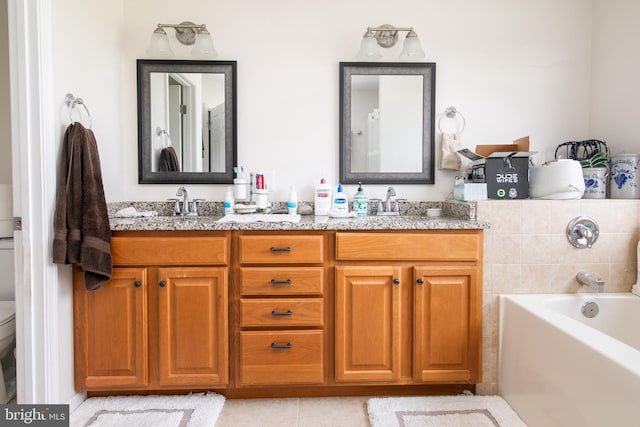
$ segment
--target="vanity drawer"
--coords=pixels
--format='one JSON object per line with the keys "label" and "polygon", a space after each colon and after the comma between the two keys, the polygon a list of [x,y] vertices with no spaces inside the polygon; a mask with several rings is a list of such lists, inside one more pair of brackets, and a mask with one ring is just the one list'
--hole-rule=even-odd
{"label": "vanity drawer", "polygon": [[263,264],[290,263],[322,263],[324,260],[324,236],[320,235],[243,235],[239,237],[239,243],[240,263]]}
{"label": "vanity drawer", "polygon": [[278,299],[241,299],[240,304],[240,327],[265,327],[284,326],[288,327],[299,326],[308,327],[323,326],[324,310],[323,299],[319,298],[291,298],[285,299],[282,298]]}
{"label": "vanity drawer", "polygon": [[262,267],[242,267],[240,270],[241,295],[248,295],[323,295],[323,281],[324,271],[323,267],[292,267],[288,268]]}
{"label": "vanity drawer", "polygon": [[113,264],[118,266],[139,265],[223,265],[229,263],[229,251],[226,237],[200,236],[160,237],[115,237],[111,238],[111,251]]}
{"label": "vanity drawer", "polygon": [[439,260],[474,261],[480,259],[481,253],[481,233],[476,230],[466,230],[454,232],[449,231],[445,232],[438,231],[422,233],[336,233],[336,260]]}
{"label": "vanity drawer", "polygon": [[324,359],[323,340],[323,330],[310,330],[308,331],[288,331],[268,332],[248,331],[240,332],[240,384],[245,385],[313,384],[323,384]]}

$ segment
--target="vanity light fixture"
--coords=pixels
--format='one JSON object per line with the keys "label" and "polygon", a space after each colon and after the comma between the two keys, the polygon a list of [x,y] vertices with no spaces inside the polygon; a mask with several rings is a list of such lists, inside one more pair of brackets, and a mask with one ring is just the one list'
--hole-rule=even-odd
{"label": "vanity light fixture", "polygon": [[405,27],[397,28],[386,24],[379,27],[368,27],[363,37],[357,58],[364,60],[379,60],[382,56],[378,46],[385,48],[389,48],[395,45],[398,39],[398,31],[407,31],[407,33],[402,50],[399,56],[400,60],[417,60],[422,59],[426,56],[421,47],[420,42],[416,33],[412,27]]}
{"label": "vanity light fixture", "polygon": [[179,42],[188,46],[194,45],[191,51],[192,56],[197,59],[211,59],[216,58],[218,54],[215,48],[210,34],[205,24],[196,24],[186,21],[179,24],[158,24],[152,35],[147,52],[148,55],[156,58],[170,58],[175,55],[171,48],[165,28],[174,28],[176,32],[176,37]]}

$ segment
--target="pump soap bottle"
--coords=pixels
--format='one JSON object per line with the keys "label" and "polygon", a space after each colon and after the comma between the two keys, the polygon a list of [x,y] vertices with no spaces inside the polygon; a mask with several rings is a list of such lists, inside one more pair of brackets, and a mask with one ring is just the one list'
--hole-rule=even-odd
{"label": "pump soap bottle", "polygon": [[361,182],[358,182],[359,186],[355,195],[353,199],[353,205],[357,215],[360,216],[366,216],[368,212],[368,198],[363,191]]}
{"label": "pump soap bottle", "polygon": [[331,208],[332,204],[332,200],[331,193],[332,193],[331,186],[327,184],[324,176],[315,190],[314,210],[315,216],[326,216]]}
{"label": "pump soap bottle", "polygon": [[333,200],[333,208],[335,211],[348,213],[348,201],[346,193],[343,192],[342,184],[338,184],[337,191]]}

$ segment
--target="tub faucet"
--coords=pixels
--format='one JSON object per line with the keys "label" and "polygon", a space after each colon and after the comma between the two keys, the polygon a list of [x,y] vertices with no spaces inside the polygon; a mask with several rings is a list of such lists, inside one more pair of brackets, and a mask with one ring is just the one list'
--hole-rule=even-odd
{"label": "tub faucet", "polygon": [[593,289],[596,293],[600,293],[604,291],[604,282],[602,278],[594,276],[585,272],[579,272],[576,276],[577,282],[581,285],[587,286]]}

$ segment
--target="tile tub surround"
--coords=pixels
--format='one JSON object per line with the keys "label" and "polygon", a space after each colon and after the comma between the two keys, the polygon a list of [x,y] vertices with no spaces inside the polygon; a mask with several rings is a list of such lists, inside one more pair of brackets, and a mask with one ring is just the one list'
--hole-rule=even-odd
{"label": "tile tub surround", "polygon": [[[492,228],[484,230],[483,325],[483,383],[475,389],[478,394],[497,394],[498,338],[498,295],[528,293],[574,293],[591,291],[576,282],[575,275],[582,270],[604,278],[606,292],[629,292],[632,285],[636,283],[636,246],[640,237],[640,200],[608,199],[583,199],[579,200],[518,200],[502,201],[494,200],[477,202],[477,221],[490,223]],[[591,249],[576,249],[567,241],[566,228],[570,220],[581,215],[592,216],[600,226],[600,237]]]}

